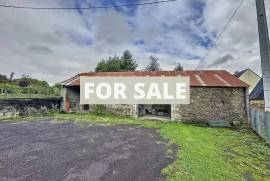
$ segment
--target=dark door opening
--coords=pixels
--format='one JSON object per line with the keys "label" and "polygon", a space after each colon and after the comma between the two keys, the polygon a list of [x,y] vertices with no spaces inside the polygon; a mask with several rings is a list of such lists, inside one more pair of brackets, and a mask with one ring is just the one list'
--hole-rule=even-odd
{"label": "dark door opening", "polygon": [[162,118],[166,119],[170,119],[171,117],[171,105],[138,105],[138,116],[140,117],[152,119],[162,119]]}

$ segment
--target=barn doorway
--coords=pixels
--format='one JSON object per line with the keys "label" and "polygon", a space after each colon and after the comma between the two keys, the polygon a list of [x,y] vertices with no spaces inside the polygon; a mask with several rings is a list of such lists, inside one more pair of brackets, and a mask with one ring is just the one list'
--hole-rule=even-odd
{"label": "barn doorway", "polygon": [[170,104],[168,104],[163,105],[138,105],[138,114],[139,118],[150,119],[166,120],[170,120],[171,118],[171,106]]}

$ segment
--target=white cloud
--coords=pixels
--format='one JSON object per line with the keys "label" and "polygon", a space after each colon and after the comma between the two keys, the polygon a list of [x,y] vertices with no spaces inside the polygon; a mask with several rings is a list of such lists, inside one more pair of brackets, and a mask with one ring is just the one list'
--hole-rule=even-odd
{"label": "white cloud", "polygon": [[[245,0],[241,8],[240,8],[233,21],[226,31],[225,31],[217,45],[211,52],[205,63],[204,68],[209,68],[209,64],[210,65],[219,58],[227,54],[231,54],[234,58],[234,60],[228,63],[224,62],[226,64],[221,64],[215,67],[210,67],[217,69],[226,69],[232,72],[239,70],[242,70],[246,68],[250,68],[260,74],[261,73],[258,35],[257,20],[255,1],[251,0]],[[217,14],[217,15],[224,14],[230,15],[237,5],[231,1],[223,1],[218,7],[226,7],[224,8],[213,7],[210,8],[211,1],[209,0],[209,9],[204,14],[209,14],[214,13],[213,16]],[[220,22],[226,22],[225,15],[223,17],[217,16],[214,18],[208,18],[205,24],[211,28],[216,25]],[[267,12],[268,22],[270,19],[269,12]],[[267,2],[266,7],[269,7],[269,1],[265,1]],[[214,12],[212,11],[217,11],[217,8],[221,13]],[[223,13],[224,9],[225,9],[227,9],[225,13]],[[235,7],[228,8],[230,5]],[[240,1],[235,2],[239,3]],[[221,3],[221,1],[217,2]]]}
{"label": "white cloud", "polygon": [[[14,71],[18,77],[23,74],[29,74],[33,77],[47,80],[51,83],[58,82],[80,72],[93,70],[99,60],[115,54],[119,55],[126,49],[130,50],[139,64],[139,69],[143,69],[150,55],[155,55],[159,57],[162,69],[172,69],[179,60],[187,70],[195,68],[199,61],[198,56],[203,56],[206,50],[207,39],[213,39],[214,35],[220,30],[234,10],[239,1],[231,0],[182,0],[165,4],[142,6],[131,12],[126,8],[121,12],[114,10],[97,10],[85,11],[81,14],[75,11],[51,11],[47,10],[41,11],[36,10],[0,9],[0,74],[9,74]],[[234,21],[224,33],[217,46],[211,52],[205,63],[203,68],[220,69],[226,69],[232,72],[249,67],[260,73],[260,62],[255,5],[254,0],[245,0],[243,5],[235,17]],[[24,1],[16,0],[12,1],[0,0],[0,3],[13,4],[27,6],[59,7],[64,6],[75,6],[74,0],[60,0],[37,1],[31,0]],[[228,54],[234,58],[223,63],[219,62]],[[80,6],[89,6],[89,2],[84,2]],[[98,5],[101,1],[91,2],[90,4]],[[218,60],[219,64],[213,64]],[[138,44],[133,43],[140,40]]]}

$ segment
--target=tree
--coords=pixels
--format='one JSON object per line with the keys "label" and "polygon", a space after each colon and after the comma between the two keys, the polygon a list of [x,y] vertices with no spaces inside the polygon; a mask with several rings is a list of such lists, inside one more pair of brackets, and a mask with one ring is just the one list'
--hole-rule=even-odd
{"label": "tree", "polygon": [[146,67],[145,68],[146,71],[159,71],[161,70],[160,65],[158,61],[158,57],[152,56],[150,56],[149,59],[149,61]]}
{"label": "tree", "polygon": [[98,63],[95,69],[95,72],[101,72],[105,70],[106,66],[106,64],[107,64],[105,60],[101,59],[103,60],[99,62]]}
{"label": "tree", "polygon": [[0,83],[7,83],[8,81],[7,77],[5,75],[1,75],[0,73]]}
{"label": "tree", "polygon": [[124,51],[122,56],[121,58],[122,62],[121,69],[124,71],[135,71],[138,66],[138,65],[134,59],[133,58],[131,54],[127,49],[126,51]]}
{"label": "tree", "polygon": [[176,68],[175,66],[174,71],[183,71],[184,67],[180,64],[182,63],[177,63]]}
{"label": "tree", "polygon": [[97,72],[117,72],[121,71],[121,66],[122,62],[120,58],[116,56],[112,57],[108,57],[110,58],[107,60],[103,60],[100,62],[98,64],[95,70]]}
{"label": "tree", "polygon": [[30,84],[29,78],[30,79],[29,75],[22,75],[21,79],[19,79],[18,85],[21,87],[28,87]]}
{"label": "tree", "polygon": [[13,71],[10,75],[9,81],[12,82],[13,81],[14,73]]}
{"label": "tree", "polygon": [[120,59],[118,56],[110,57],[106,60],[103,59],[98,63],[96,68],[95,69],[96,72],[117,72],[132,71],[136,70],[137,66],[138,66],[132,57],[131,53],[129,51],[125,51]]}

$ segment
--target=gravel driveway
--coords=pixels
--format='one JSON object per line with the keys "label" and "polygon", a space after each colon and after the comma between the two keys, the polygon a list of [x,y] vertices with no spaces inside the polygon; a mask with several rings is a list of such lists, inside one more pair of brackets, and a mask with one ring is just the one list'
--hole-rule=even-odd
{"label": "gravel driveway", "polygon": [[91,125],[83,128],[72,122],[57,123],[47,120],[41,121],[15,123],[5,122],[0,123],[0,181],[94,181],[98,180],[111,181],[131,181],[135,180],[142,181],[151,181],[164,180],[164,178],[160,173],[162,168],[166,167],[172,160],[167,159],[165,153],[168,147],[153,129],[139,128],[131,126],[103,126]]}

